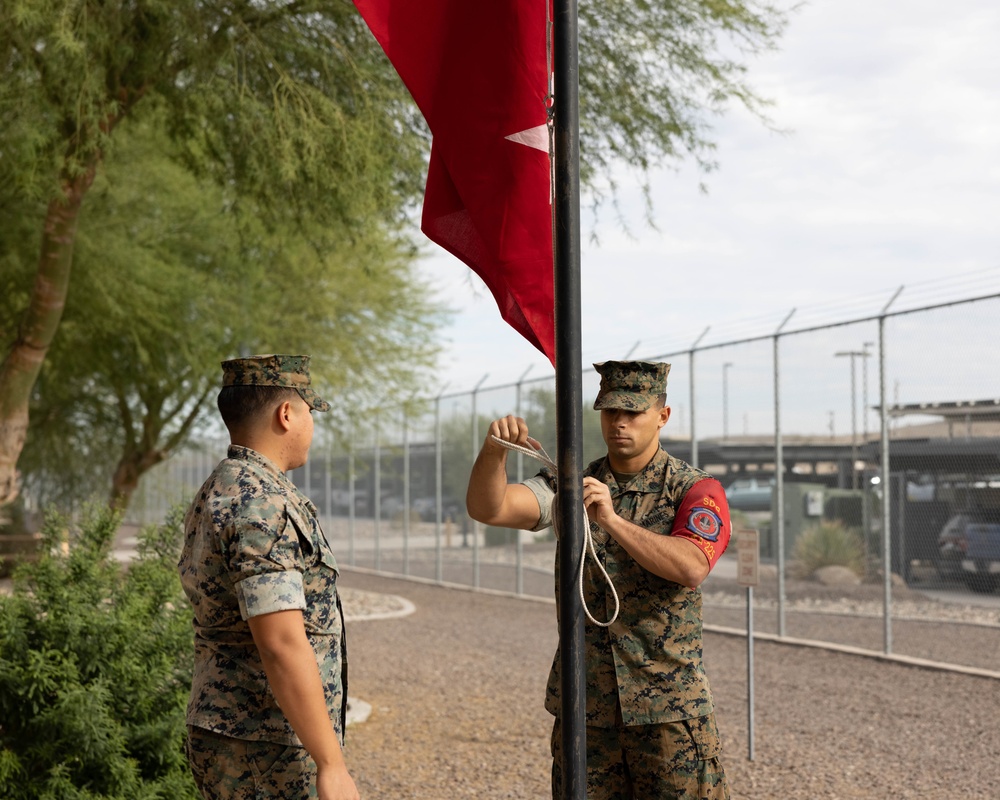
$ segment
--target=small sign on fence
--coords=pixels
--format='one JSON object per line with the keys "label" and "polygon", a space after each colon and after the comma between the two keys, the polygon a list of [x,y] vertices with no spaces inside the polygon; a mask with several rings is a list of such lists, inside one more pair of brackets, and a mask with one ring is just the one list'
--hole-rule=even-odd
{"label": "small sign on fence", "polygon": [[759,585],[759,531],[755,529],[742,529],[737,532],[736,540],[737,558],[737,581],[740,586],[755,587]]}

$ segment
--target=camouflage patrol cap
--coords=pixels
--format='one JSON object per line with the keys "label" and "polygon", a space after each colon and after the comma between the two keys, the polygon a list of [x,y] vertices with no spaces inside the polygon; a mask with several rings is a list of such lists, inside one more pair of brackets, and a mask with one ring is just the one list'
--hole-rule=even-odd
{"label": "camouflage patrol cap", "polygon": [[329,403],[319,397],[310,386],[309,355],[280,355],[268,354],[228,360],[222,362],[223,374],[223,386],[274,386],[295,389],[306,403],[313,409],[319,411],[328,411],[330,407]]}
{"label": "camouflage patrol cap", "polygon": [[594,404],[594,409],[622,409],[636,411],[644,411],[651,407],[659,396],[666,393],[667,376],[671,365],[663,362],[629,361],[605,361],[593,365],[601,377],[600,389]]}

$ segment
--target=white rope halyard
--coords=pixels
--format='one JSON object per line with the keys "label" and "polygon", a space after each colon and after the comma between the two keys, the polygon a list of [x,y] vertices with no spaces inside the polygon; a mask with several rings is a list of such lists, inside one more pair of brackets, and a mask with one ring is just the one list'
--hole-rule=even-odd
{"label": "white rope halyard", "polygon": [[[617,618],[620,608],[620,601],[612,580],[603,565],[598,558],[595,550],[588,517],[584,508],[583,511],[584,545],[580,560],[580,567],[578,575],[578,588],[583,610],[588,619],[594,624],[603,627],[609,627]],[[609,619],[605,622],[597,620],[590,612],[584,595],[583,584],[586,557],[588,552],[609,587],[614,600],[614,611]],[[491,439],[495,442],[508,449],[528,456],[537,460],[555,471],[559,470],[556,463],[550,458],[543,448],[536,450],[504,440],[491,434]],[[558,520],[554,519],[552,524],[556,525]]]}

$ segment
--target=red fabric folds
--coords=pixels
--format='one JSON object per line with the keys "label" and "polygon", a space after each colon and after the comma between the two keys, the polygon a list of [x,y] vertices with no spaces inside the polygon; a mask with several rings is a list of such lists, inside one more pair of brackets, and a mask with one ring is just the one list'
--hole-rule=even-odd
{"label": "red fabric folds", "polygon": [[505,320],[554,363],[554,302],[549,160],[545,100],[548,85],[545,0],[353,0],[418,105],[433,135],[421,226],[428,237],[466,263],[489,287]]}

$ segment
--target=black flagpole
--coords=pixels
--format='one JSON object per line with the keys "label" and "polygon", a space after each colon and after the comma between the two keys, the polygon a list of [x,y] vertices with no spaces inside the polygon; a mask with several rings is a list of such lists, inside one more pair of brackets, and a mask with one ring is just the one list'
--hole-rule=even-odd
{"label": "black flagpole", "polygon": [[582,475],[582,380],[580,242],[578,54],[578,17],[576,0],[554,0],[554,49],[555,171],[554,182],[555,222],[554,256],[557,448],[560,547],[559,630],[561,652],[562,704],[563,800],[585,800],[586,794],[584,619],[576,578],[583,552]]}

